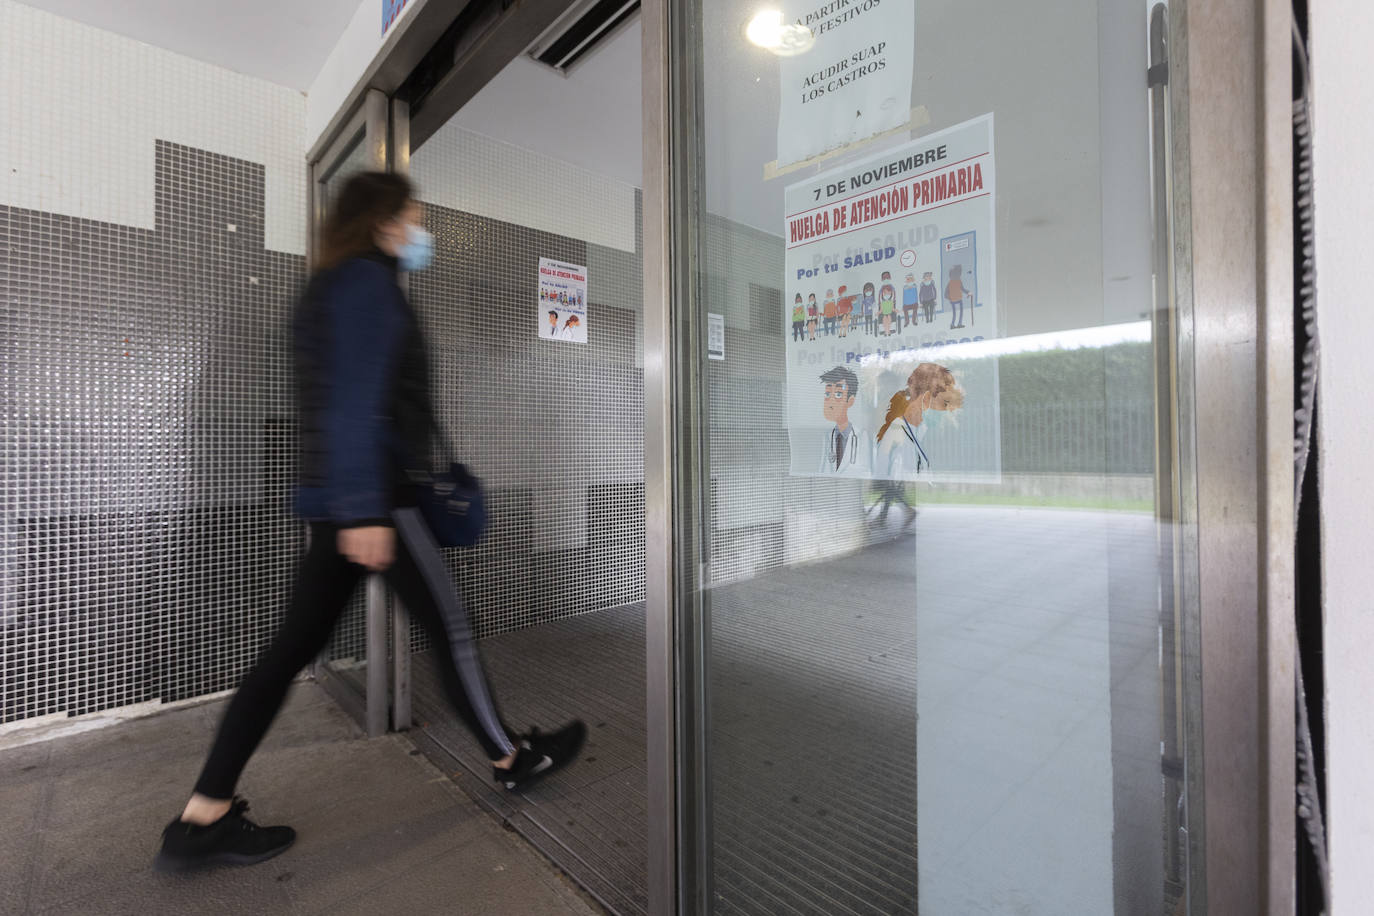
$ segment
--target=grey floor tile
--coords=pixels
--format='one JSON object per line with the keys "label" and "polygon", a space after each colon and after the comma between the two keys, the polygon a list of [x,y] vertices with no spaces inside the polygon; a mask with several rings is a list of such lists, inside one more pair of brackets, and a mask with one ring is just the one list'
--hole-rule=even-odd
{"label": "grey floor tile", "polygon": [[381,913],[449,913],[461,916],[503,916],[510,913],[525,916],[591,916],[594,911],[524,843],[513,837],[488,834],[397,874],[381,884],[331,909],[331,913],[369,915]]}
{"label": "grey floor tile", "polygon": [[[241,782],[241,791],[252,798],[250,816],[262,823],[289,823],[299,831],[296,846],[267,863],[247,869],[215,869],[190,875],[162,875],[151,868],[163,827],[179,811],[197,772],[224,704],[184,709],[94,732],[0,752],[0,806],[24,828],[0,835],[0,911],[17,913],[108,914],[215,913],[291,914],[325,912],[357,904],[378,889],[392,885],[391,893],[373,898],[372,913],[512,912],[591,913],[540,853],[515,840],[399,735],[368,741],[315,685],[300,684]],[[515,900],[522,910],[480,909],[499,899]],[[454,909],[454,900],[471,900],[478,909]],[[391,898],[403,900],[405,910],[390,908]]]}

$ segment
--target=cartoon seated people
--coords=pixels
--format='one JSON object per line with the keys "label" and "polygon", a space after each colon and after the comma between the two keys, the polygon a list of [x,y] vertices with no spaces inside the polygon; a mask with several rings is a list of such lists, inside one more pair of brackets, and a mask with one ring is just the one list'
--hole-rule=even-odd
{"label": "cartoon seated people", "polygon": [[559,334],[559,338],[564,340],[573,341],[577,340],[577,330],[580,326],[580,320],[578,314],[573,314],[568,316]]}
{"label": "cartoon seated people", "polygon": [[884,284],[881,288],[878,310],[882,323],[882,336],[888,336],[898,332],[900,327],[894,329],[893,324],[897,308],[895,297],[895,288],[890,284]]}
{"label": "cartoon seated people", "polygon": [[896,289],[892,281],[891,273],[888,271],[884,271],[881,276],[881,285],[879,289],[879,301],[883,298],[885,292],[891,292],[891,297],[895,302],[897,298],[896,293]]}
{"label": "cartoon seated people", "polygon": [[806,313],[801,294],[797,293],[794,300],[794,304],[792,310],[792,316],[793,342],[804,340],[804,335],[806,320]]}
{"label": "cartoon seated people", "polygon": [[826,336],[834,336],[837,330],[838,320],[838,309],[837,304],[833,297],[825,299],[822,311],[822,315],[824,319],[825,330]]}
{"label": "cartoon seated people", "polygon": [[906,479],[931,473],[931,462],[925,443],[929,430],[941,419],[963,406],[964,394],[949,368],[928,362],[919,364],[908,378],[906,387],[892,395],[883,425],[877,435],[877,477],[891,480]]}
{"label": "cartoon seated people", "polygon": [[918,321],[918,288],[914,274],[910,273],[906,275],[903,287],[903,297],[902,301],[903,307],[904,327],[909,328]]}
{"label": "cartoon seated people", "polygon": [[847,367],[837,366],[820,375],[820,379],[824,385],[823,417],[832,424],[827,431],[820,455],[820,474],[835,476],[868,476],[871,464],[870,441],[853,423],[850,414],[858,396],[859,383],[856,374]]}
{"label": "cartoon seated people", "polygon": [[841,314],[849,314],[851,325],[857,329],[857,325],[859,318],[858,296],[848,294],[848,287],[842,284],[838,289],[837,305]]}
{"label": "cartoon seated people", "polygon": [[808,296],[807,308],[809,340],[816,341],[819,321],[819,309],[814,294]]}
{"label": "cartoon seated people", "polygon": [[852,315],[852,303],[848,303],[842,298],[836,299],[833,290],[827,290],[827,300],[834,299],[836,302],[836,307],[839,320],[839,336],[843,338],[847,337]]}
{"label": "cartoon seated people", "polygon": [[962,273],[963,269],[961,265],[954,265],[949,272],[949,279],[945,292],[945,298],[950,303],[951,313],[951,330],[964,327],[963,317],[966,293],[962,280]]}
{"label": "cartoon seated people", "polygon": [[871,334],[875,332],[875,321],[876,307],[875,286],[870,282],[866,282],[863,287],[861,303],[865,321],[866,331]]}
{"label": "cartoon seated people", "polygon": [[937,286],[933,279],[933,272],[925,271],[919,289],[919,300],[924,313],[926,323],[933,323],[936,302],[938,301],[938,291]]}

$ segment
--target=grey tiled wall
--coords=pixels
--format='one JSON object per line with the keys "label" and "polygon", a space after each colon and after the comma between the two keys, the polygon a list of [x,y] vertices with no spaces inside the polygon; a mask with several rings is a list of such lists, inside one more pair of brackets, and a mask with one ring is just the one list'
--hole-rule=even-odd
{"label": "grey tiled wall", "polygon": [[286,513],[294,451],[285,318],[304,271],[303,258],[264,250],[264,171],[261,165],[159,141],[156,150],[156,228],[152,231],[0,206],[0,301],[4,302],[3,499],[3,605],[0,609],[0,723],[54,713],[78,714],[155,699],[174,700],[231,688],[271,634],[284,606],[300,532]]}
{"label": "grey tiled wall", "polygon": [[[491,492],[492,524],[486,539],[474,550],[450,551],[450,566],[471,608],[479,637],[643,599],[644,590],[643,377],[638,361],[642,304],[642,253],[606,248],[568,237],[431,205],[426,218],[436,238],[436,263],[411,279],[411,296],[427,332],[437,408],[448,433],[450,454],[473,467]],[[589,266],[588,342],[586,346],[538,339],[537,276],[540,256]]]}

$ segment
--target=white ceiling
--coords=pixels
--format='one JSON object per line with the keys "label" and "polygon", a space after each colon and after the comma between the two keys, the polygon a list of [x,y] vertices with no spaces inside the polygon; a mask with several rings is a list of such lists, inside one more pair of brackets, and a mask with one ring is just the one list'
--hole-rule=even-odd
{"label": "white ceiling", "polygon": [[637,15],[585,57],[565,76],[522,55],[513,60],[453,117],[460,127],[541,153],[635,187],[642,186],[642,153],[641,32],[640,19]]}
{"label": "white ceiling", "polygon": [[[358,8],[359,0],[20,0],[27,5],[276,84],[303,91],[307,90]],[[381,3],[377,3],[377,29],[381,30]]]}

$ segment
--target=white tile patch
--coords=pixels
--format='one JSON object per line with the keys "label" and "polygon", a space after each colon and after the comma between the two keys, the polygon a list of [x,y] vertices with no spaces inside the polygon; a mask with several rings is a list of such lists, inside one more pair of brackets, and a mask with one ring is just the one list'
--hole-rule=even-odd
{"label": "white tile patch", "polygon": [[[635,252],[635,188],[530,150],[463,129],[450,122],[414,153],[411,163],[411,176],[416,183],[420,198],[429,203],[582,240],[627,252]],[[520,181],[491,181],[492,175],[520,176]]]}
{"label": "white tile patch", "polygon": [[0,204],[149,229],[155,221],[155,142],[163,140],[262,164],[266,171],[265,245],[269,249],[300,255],[305,253],[306,173],[304,159],[305,98],[299,93],[9,1],[0,0]]}

